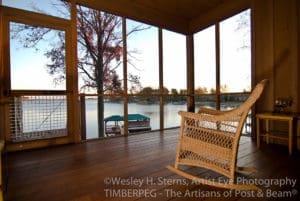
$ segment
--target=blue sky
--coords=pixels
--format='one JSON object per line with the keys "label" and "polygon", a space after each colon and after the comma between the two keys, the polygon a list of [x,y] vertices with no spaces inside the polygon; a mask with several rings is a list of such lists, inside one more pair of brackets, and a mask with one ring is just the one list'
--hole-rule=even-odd
{"label": "blue sky", "polygon": [[[238,15],[220,23],[221,37],[221,85],[227,84],[230,88],[230,91],[240,91],[251,86],[250,49],[241,49],[240,47],[244,38],[243,33],[236,30],[236,26]],[[32,49],[26,49],[19,47],[21,46],[12,41],[11,55],[12,85],[14,89],[34,89],[38,87],[41,89],[65,89],[64,85],[53,87],[53,78],[47,73],[46,68],[47,59],[43,56],[43,52],[38,53]],[[128,66],[128,71],[141,77],[141,82],[144,87],[149,86],[154,88],[158,88],[158,37],[157,28],[153,28],[137,33],[128,39],[128,48],[140,50],[136,56],[138,58],[134,62],[136,68]],[[173,88],[181,89],[186,88],[186,48],[184,35],[164,30],[163,35],[164,86],[170,89]],[[215,88],[215,59],[214,26],[195,34],[194,42],[195,50],[195,88],[201,86],[209,88]],[[4,5],[8,4],[18,8],[23,8],[26,2],[34,2],[32,3],[27,3],[27,8],[32,11],[32,5],[38,6],[42,10],[46,10],[53,13],[53,7],[48,0],[26,0],[2,0]],[[128,27],[134,21],[128,20]],[[48,44],[40,44],[42,49]],[[119,69],[120,77],[122,77],[122,70]],[[53,15],[62,16],[60,12]],[[30,79],[23,79],[25,77]]]}

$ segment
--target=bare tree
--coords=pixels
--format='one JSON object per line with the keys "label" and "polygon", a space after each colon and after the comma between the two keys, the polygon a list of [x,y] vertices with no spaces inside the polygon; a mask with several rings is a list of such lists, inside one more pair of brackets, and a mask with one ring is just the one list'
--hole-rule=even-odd
{"label": "bare tree", "polygon": [[[99,137],[104,137],[104,107],[103,94],[110,93],[123,93],[122,82],[117,72],[117,68],[121,66],[123,53],[122,24],[122,18],[108,13],[80,6],[77,6],[77,18],[78,52],[78,67],[80,75],[83,81],[83,84],[80,90],[83,91],[93,89],[99,95],[97,101],[98,133]],[[64,32],[56,32],[60,42],[52,45],[54,46],[44,54],[50,61],[47,65],[48,72],[53,76],[56,83],[66,80],[65,57],[65,37]],[[47,28],[29,26],[24,24],[20,24],[13,29],[13,38],[18,38],[25,48],[35,48],[39,42],[52,30]],[[148,28],[140,24],[128,30],[127,35],[128,36],[134,33]],[[140,88],[140,84],[139,77],[135,75],[128,75],[128,81],[134,82],[133,87],[137,86]],[[69,4],[64,1],[64,5],[69,8]],[[134,54],[134,51],[126,51],[130,54]]]}

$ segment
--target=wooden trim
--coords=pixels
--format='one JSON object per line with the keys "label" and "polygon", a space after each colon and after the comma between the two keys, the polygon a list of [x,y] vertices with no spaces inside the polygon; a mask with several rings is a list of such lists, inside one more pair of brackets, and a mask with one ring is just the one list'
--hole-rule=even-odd
{"label": "wooden trim", "polygon": [[57,138],[41,140],[37,140],[25,142],[13,143],[7,143],[6,146],[6,151],[10,152],[12,151],[27,150],[37,148],[50,147],[48,146],[58,145],[67,144],[72,142],[69,137],[63,137],[61,138]]}

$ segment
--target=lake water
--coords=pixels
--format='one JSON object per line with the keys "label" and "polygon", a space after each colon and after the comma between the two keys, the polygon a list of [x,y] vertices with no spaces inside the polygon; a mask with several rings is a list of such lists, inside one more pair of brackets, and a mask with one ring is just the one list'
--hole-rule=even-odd
{"label": "lake water", "polygon": [[[61,129],[65,129],[67,123],[66,104],[66,100],[60,98],[52,100],[42,99],[37,99],[23,100],[21,105],[15,105],[10,109],[12,117],[11,119],[14,131],[11,133],[15,133],[21,137],[25,133],[40,132]],[[160,119],[159,104],[148,104],[128,103],[128,114],[141,114],[150,118],[151,130],[158,130],[160,127]],[[87,139],[98,138],[97,105],[97,99],[92,98],[90,99],[86,99],[86,127]],[[186,111],[187,107],[185,102],[176,102],[172,103],[168,103],[164,105],[164,128],[180,127],[180,117],[177,112],[181,110]],[[108,117],[112,115],[124,115],[124,106],[123,102],[119,103],[109,102],[104,102],[104,117]],[[221,110],[233,108],[240,104],[241,102],[228,101],[221,105]],[[214,101],[202,101],[196,104],[196,109],[201,106],[214,107]]]}
{"label": "lake water", "polygon": [[[142,114],[149,117],[151,120],[151,130],[158,130],[160,126],[159,104],[147,104],[128,103],[128,114]],[[96,138],[98,137],[97,126],[97,99],[86,99],[86,119],[87,139]],[[164,128],[180,127],[180,117],[177,113],[181,110],[186,111],[187,107],[185,103],[178,103],[174,104],[170,103],[164,105]],[[124,115],[124,107],[122,103],[117,103],[105,102],[104,107],[104,118],[112,115]],[[222,109],[229,109],[235,107],[241,103],[235,102],[228,102],[222,106],[221,104]],[[215,103],[207,102],[197,103],[196,108],[203,106],[211,107]]]}
{"label": "lake water", "polygon": [[[147,105],[134,103],[128,103],[128,114],[142,114],[150,118],[150,124],[152,130],[156,130],[160,128],[159,109],[159,104],[151,104]],[[86,120],[87,138],[89,139],[98,137],[97,126],[97,100],[86,100]],[[180,117],[178,114],[178,110],[186,110],[186,105],[184,104],[177,105],[173,104],[166,104],[164,107],[164,127],[167,128],[175,127],[180,125]],[[104,105],[104,118],[113,115],[124,115],[124,108],[123,104],[119,103],[112,103],[106,102]]]}

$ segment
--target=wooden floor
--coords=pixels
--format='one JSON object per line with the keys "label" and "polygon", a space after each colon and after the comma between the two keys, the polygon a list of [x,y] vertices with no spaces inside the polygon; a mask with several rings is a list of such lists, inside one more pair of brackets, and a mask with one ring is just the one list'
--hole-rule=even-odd
{"label": "wooden floor", "polygon": [[[274,200],[299,200],[300,182],[300,155],[296,152],[289,157],[287,147],[263,144],[259,151],[255,144],[249,137],[242,137],[239,149],[238,164],[256,167],[260,172],[249,174],[238,174],[239,178],[245,178],[249,182],[255,182],[260,184],[261,190],[257,192],[248,191],[232,191],[195,184],[172,173],[164,167],[168,164],[173,164],[176,150],[178,130],[167,130],[162,133],[156,132],[125,137],[91,141],[85,143],[12,153],[8,153],[4,169],[6,184],[4,188],[6,201],[87,201],[118,200],[219,200]],[[202,177],[217,179],[223,178],[211,172],[197,168],[185,168],[190,172]],[[296,179],[296,186],[289,183],[292,179]],[[280,188],[278,182],[284,182]],[[268,182],[273,182],[270,186]]]}

